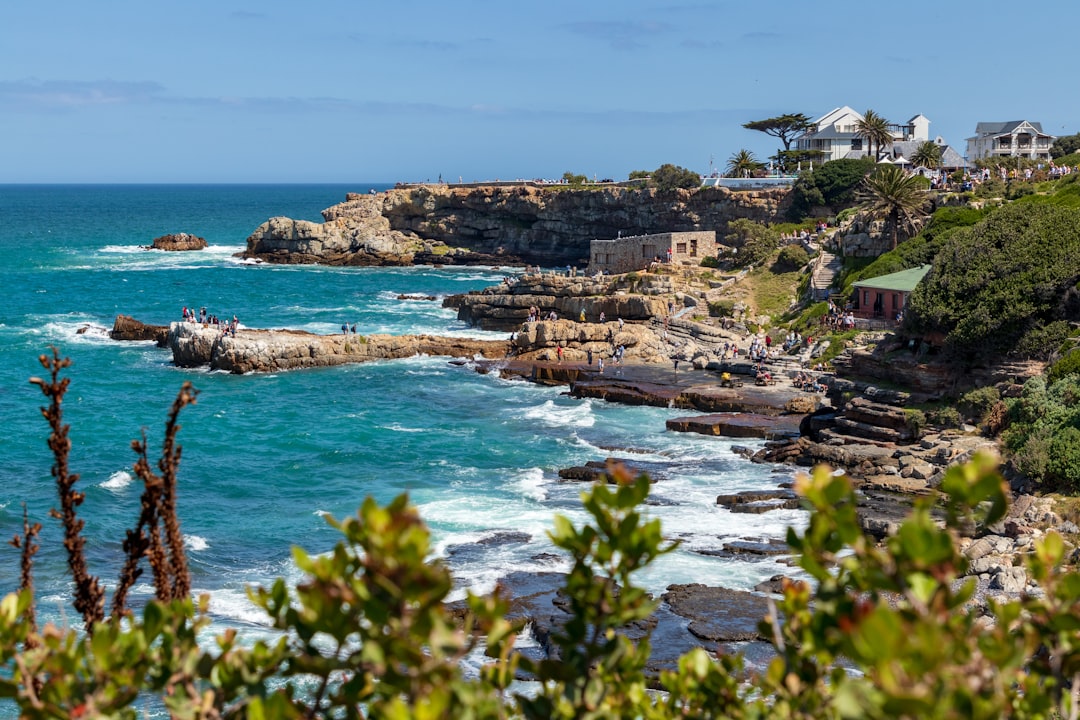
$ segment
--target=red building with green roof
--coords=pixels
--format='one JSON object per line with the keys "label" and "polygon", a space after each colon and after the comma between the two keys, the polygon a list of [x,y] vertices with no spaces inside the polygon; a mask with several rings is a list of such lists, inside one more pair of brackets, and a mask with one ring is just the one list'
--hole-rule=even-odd
{"label": "red building with green roof", "polygon": [[910,294],[932,267],[928,264],[919,267],[860,281],[854,283],[853,313],[857,318],[872,319],[882,319],[894,322],[903,312]]}

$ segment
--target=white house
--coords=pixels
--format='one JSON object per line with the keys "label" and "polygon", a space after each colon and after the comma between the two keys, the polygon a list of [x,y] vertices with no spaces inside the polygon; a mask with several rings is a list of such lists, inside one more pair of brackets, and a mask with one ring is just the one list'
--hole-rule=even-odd
{"label": "white house", "polygon": [[1002,122],[978,122],[975,136],[967,139],[967,156],[970,161],[993,156],[1010,157],[1023,157],[1033,159],[1050,159],[1049,150],[1056,137],[1042,132],[1041,123],[1023,120]]}
{"label": "white house", "polygon": [[[857,124],[863,119],[863,115],[847,106],[833,110],[815,121],[805,133],[795,138],[795,149],[805,151],[817,151],[822,153],[822,162],[843,158],[857,158],[865,156],[870,150],[865,140],[857,135]],[[905,124],[889,124],[895,141],[928,141],[930,120],[920,114],[913,117]]]}

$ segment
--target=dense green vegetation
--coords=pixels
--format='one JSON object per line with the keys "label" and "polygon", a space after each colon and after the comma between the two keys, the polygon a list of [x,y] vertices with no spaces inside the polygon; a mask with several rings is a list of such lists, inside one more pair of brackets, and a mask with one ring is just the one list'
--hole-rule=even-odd
{"label": "dense green vegetation", "polygon": [[[1049,152],[1052,158],[1058,160],[1064,157],[1080,151],[1080,133],[1064,136],[1059,136],[1052,145]],[[1066,161],[1058,164],[1068,164]]]}
{"label": "dense green vegetation", "polygon": [[[1042,592],[988,604],[984,613],[970,611],[974,578],[961,581],[969,565],[953,533],[994,524],[1006,514],[1007,494],[993,457],[977,455],[970,464],[949,468],[940,485],[945,527],[930,512],[934,499],[924,497],[884,546],[864,534],[856,514],[857,498],[849,480],[821,468],[795,485],[810,515],[805,532],[787,531],[803,579],[785,579],[774,608],[756,629],[772,650],[757,670],[748,668],[740,655],[691,650],[657,678],[645,672],[651,646],[647,620],[658,603],[634,583],[636,574],[672,548],[657,520],[647,520],[638,509],[648,496],[650,481],[611,466],[612,485],[599,483],[581,497],[590,521],[581,528],[558,516],[550,537],[571,562],[562,594],[568,619],[551,636],[559,659],[536,659],[513,651],[518,628],[504,619],[508,606],[497,597],[468,596],[463,620],[456,620],[445,602],[454,584],[444,564],[431,560],[430,534],[404,495],[381,507],[368,498],[354,517],[330,522],[343,536],[332,551],[316,556],[294,551],[304,579],[294,586],[280,580],[249,595],[279,639],[244,644],[234,630],[209,638],[206,599],[152,600],[138,617],[128,610],[88,621],[85,634],[69,628],[37,628],[32,578],[38,528],[26,519],[17,541],[23,589],[0,600],[0,693],[24,718],[138,717],[159,706],[176,718],[645,718],[1022,718],[1071,717],[1076,700],[1070,688],[1080,670],[1080,575],[1062,570],[1066,544],[1052,531],[1035,542],[1024,563]],[[56,481],[61,498],[77,499],[59,403],[68,384],[54,375],[41,383],[48,396]],[[75,533],[65,550],[82,563],[81,522],[75,514],[62,520]],[[175,473],[181,449],[172,447],[179,397],[167,430],[167,465]],[[466,675],[461,660],[482,648],[489,659],[478,672]],[[179,522],[173,506],[157,504],[167,515],[127,536]],[[150,496],[156,496],[154,476],[139,472]],[[75,583],[76,606],[87,588]],[[510,685],[524,675],[527,685]]]}
{"label": "dense green vegetation", "polygon": [[701,178],[699,174],[686,168],[668,163],[662,165],[651,174],[651,182],[658,190],[689,189],[694,189],[701,186]]}
{"label": "dense green vegetation", "polygon": [[937,254],[931,272],[913,292],[908,307],[908,330],[924,334],[936,333],[944,336],[947,347],[965,357],[1006,355],[1021,345],[1032,355],[1044,354],[1053,347],[1035,347],[1031,341],[1050,323],[1080,315],[1080,211],[1047,204],[1012,204],[996,211],[972,228],[961,228],[951,233]]}
{"label": "dense green vegetation", "polygon": [[843,159],[835,160],[816,166],[813,170],[802,173],[793,185],[792,194],[791,220],[798,221],[811,214],[814,208],[825,207],[835,210],[855,202],[856,191],[862,180],[875,166],[873,159],[867,157],[859,159]]}

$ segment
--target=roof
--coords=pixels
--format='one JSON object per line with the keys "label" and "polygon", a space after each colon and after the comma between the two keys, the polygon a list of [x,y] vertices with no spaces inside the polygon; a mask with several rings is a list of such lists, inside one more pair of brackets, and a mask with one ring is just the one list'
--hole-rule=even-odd
{"label": "roof", "polygon": [[976,134],[980,136],[987,135],[994,135],[1011,133],[1018,127],[1026,123],[1032,127],[1038,133],[1043,133],[1041,123],[1021,120],[1016,121],[994,122],[981,122],[977,123]]}
{"label": "roof", "polygon": [[869,288],[888,291],[911,292],[931,269],[930,263],[917,267],[853,283],[854,288]]}

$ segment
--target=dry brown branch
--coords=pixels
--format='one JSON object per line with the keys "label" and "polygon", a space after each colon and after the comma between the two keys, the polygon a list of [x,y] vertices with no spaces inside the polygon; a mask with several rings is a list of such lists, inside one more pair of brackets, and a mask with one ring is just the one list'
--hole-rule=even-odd
{"label": "dry brown branch", "polygon": [[[40,523],[29,524],[27,504],[23,503],[24,516],[23,529],[23,534],[14,536],[10,544],[21,550],[20,573],[20,591],[28,591],[33,596],[33,589],[32,558],[40,547],[33,541],[41,529]],[[30,631],[26,643],[26,647],[31,648],[36,646],[35,636],[37,631],[35,605],[32,601],[27,608],[25,615]]]}
{"label": "dry brown branch", "polygon": [[183,540],[176,508],[176,480],[182,449],[175,441],[177,433],[181,427],[177,422],[180,411],[188,405],[195,403],[198,392],[190,382],[184,382],[172,406],[166,425],[166,432],[159,467],[161,471],[162,486],[158,514],[162,523],[170,558],[172,582],[172,599],[187,598],[190,593],[190,575],[183,546]]}
{"label": "dry brown branch", "polygon": [[158,512],[162,484],[161,479],[152,473],[146,455],[146,439],[144,431],[141,441],[132,441],[132,447],[139,456],[134,466],[135,473],[144,483],[139,520],[134,530],[128,530],[123,545],[126,558],[113,599],[112,615],[117,618],[125,612],[128,592],[143,572],[137,565],[144,556],[149,556],[158,599],[166,600],[173,594],[165,557],[158,533]]}
{"label": "dry brown branch", "polygon": [[68,434],[70,426],[63,424],[62,401],[69,384],[69,379],[60,377],[60,372],[72,364],[69,358],[60,358],[57,348],[52,347],[52,359],[43,353],[38,359],[51,376],[49,380],[33,377],[30,382],[38,386],[50,401],[49,406],[40,409],[52,429],[48,443],[54,457],[52,474],[55,479],[60,500],[61,510],[49,510],[52,516],[61,520],[64,528],[64,545],[75,585],[74,607],[82,614],[87,633],[93,633],[93,624],[104,618],[104,592],[97,578],[89,574],[85,557],[85,539],[80,535],[85,523],[77,517],[76,510],[86,496],[73,488],[80,476],[69,473],[68,462],[71,446]]}

